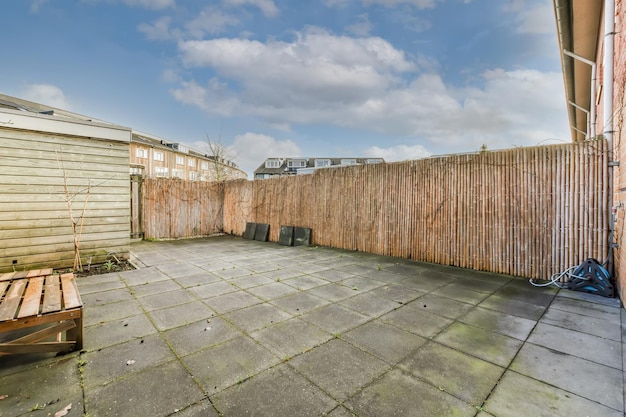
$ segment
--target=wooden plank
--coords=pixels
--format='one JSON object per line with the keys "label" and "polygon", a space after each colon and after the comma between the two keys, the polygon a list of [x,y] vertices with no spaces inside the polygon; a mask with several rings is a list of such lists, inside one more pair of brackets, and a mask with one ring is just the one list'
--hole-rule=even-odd
{"label": "wooden plank", "polygon": [[5,342],[11,344],[21,344],[38,342],[49,337],[66,331],[72,329],[76,327],[76,323],[72,320],[66,320],[57,324],[31,333],[25,336],[12,340]]}
{"label": "wooden plank", "polygon": [[68,309],[82,307],[82,303],[76,283],[74,279],[74,273],[61,274],[61,282],[62,288],[64,309]]}
{"label": "wooden plank", "polygon": [[16,317],[26,285],[26,280],[19,279],[17,280],[11,281],[10,286],[3,301],[0,305],[0,321],[12,320]]}
{"label": "wooden plank", "polygon": [[43,315],[6,321],[0,321],[0,332],[6,332],[15,330],[28,329],[28,328],[45,324],[59,322],[65,320],[78,320],[82,318],[82,308],[58,312],[52,314]]}
{"label": "wooden plank", "polygon": [[15,272],[7,272],[9,273],[4,273],[0,275],[0,282],[7,281],[9,281],[14,278]]}
{"label": "wooden plank", "polygon": [[24,299],[17,318],[21,318],[38,315],[40,310],[44,277],[35,277],[27,280],[28,285],[24,294]]}
{"label": "wooden plank", "polygon": [[70,351],[75,348],[76,342],[74,341],[69,341],[65,342],[46,342],[30,344],[32,343],[16,344],[4,343],[0,344],[0,355],[7,354],[41,353],[48,352],[63,352]]}
{"label": "wooden plank", "polygon": [[8,287],[10,283],[9,281],[0,281],[0,300],[3,300],[5,296],[5,291]]}
{"label": "wooden plank", "polygon": [[55,274],[46,277],[45,282],[44,297],[44,301],[42,310],[42,314],[48,314],[48,313],[60,311],[62,306],[61,300],[61,296],[60,283],[59,275]]}

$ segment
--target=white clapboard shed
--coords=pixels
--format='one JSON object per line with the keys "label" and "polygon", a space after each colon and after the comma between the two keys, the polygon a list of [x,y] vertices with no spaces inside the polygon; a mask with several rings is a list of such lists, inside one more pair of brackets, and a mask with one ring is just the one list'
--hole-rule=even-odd
{"label": "white clapboard shed", "polygon": [[72,217],[80,237],[80,252],[83,265],[102,263],[114,256],[118,258],[128,258],[130,242],[129,145],[131,138],[131,129],[93,120],[83,116],[6,96],[0,94],[0,272],[15,271],[46,267],[57,268],[71,268],[74,263],[74,235],[72,231]]}

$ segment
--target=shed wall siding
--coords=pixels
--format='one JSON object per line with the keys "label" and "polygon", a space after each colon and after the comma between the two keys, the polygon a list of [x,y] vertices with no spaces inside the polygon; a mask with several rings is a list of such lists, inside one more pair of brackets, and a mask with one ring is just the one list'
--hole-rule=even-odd
{"label": "shed wall siding", "polygon": [[76,222],[80,217],[87,197],[80,249],[82,262],[87,265],[91,256],[91,263],[105,262],[107,254],[114,254],[118,257],[128,257],[130,241],[130,216],[129,143],[0,128],[0,235],[0,271],[20,270],[46,266],[56,268],[65,268],[73,266],[74,250],[71,224],[64,188],[64,172],[70,194],[76,194],[71,205]]}

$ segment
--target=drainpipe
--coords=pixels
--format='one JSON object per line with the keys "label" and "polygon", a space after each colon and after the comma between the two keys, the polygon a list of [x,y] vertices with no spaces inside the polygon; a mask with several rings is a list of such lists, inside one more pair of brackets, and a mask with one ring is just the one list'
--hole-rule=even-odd
{"label": "drainpipe", "polygon": [[613,202],[613,194],[614,186],[613,182],[614,174],[613,168],[619,165],[619,160],[614,162],[613,135],[613,110],[614,56],[615,14],[615,0],[606,0],[604,7],[604,55],[603,59],[604,105],[604,129],[603,134],[607,141],[608,148],[609,152],[608,157],[609,162],[608,173],[608,205],[611,211],[609,214],[610,218],[609,234],[610,238],[609,245],[609,253],[607,267],[609,273],[612,277],[614,272],[613,248],[618,247],[613,242],[614,227]]}
{"label": "drainpipe", "polygon": [[597,76],[596,63],[572,52],[563,49],[563,54],[571,57],[579,61],[591,66],[592,73],[591,75],[590,98],[590,109],[586,110],[576,105],[571,100],[569,103],[575,107],[587,113],[588,129],[587,127],[586,139],[591,139],[596,137],[596,124],[595,120],[596,116],[596,102],[595,98],[596,92],[596,80]]}

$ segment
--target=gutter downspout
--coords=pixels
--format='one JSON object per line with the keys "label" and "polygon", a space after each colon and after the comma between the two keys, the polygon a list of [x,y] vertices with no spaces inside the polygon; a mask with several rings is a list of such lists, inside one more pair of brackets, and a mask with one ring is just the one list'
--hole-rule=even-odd
{"label": "gutter downspout", "polygon": [[597,70],[595,62],[567,50],[563,50],[563,54],[591,66],[592,73],[591,75],[590,98],[590,109],[586,110],[579,106],[573,104],[572,100],[570,103],[587,114],[588,120],[587,118],[588,125],[586,139],[592,139],[596,137],[596,87]]}
{"label": "gutter downspout", "polygon": [[603,134],[607,141],[608,149],[608,206],[611,211],[609,215],[610,222],[609,227],[609,251],[607,267],[609,274],[613,277],[614,269],[613,248],[618,247],[613,243],[614,225],[613,205],[614,175],[614,168],[620,161],[614,161],[613,136],[613,108],[614,58],[615,14],[615,0],[606,0],[604,7],[604,55],[603,59],[604,107],[604,129]]}

